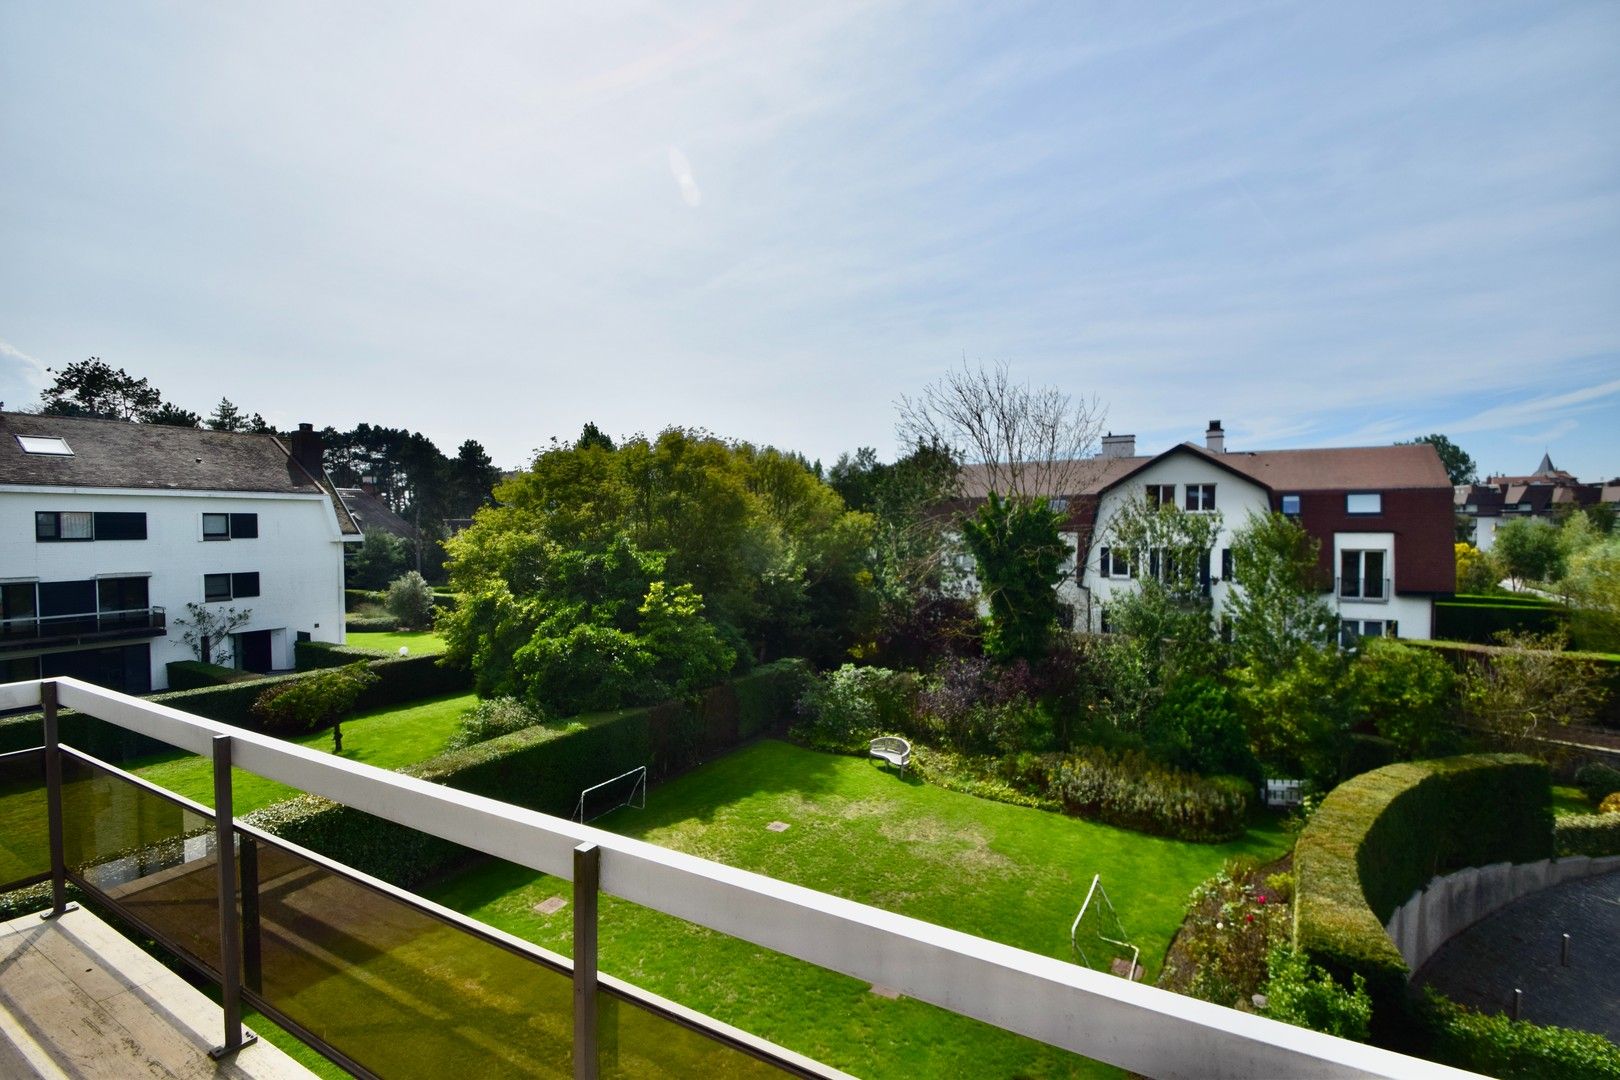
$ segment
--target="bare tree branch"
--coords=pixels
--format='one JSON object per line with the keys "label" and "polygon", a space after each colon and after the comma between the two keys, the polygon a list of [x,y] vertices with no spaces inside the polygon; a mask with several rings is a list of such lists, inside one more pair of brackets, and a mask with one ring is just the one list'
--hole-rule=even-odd
{"label": "bare tree branch", "polygon": [[1095,398],[1076,400],[1055,387],[1034,388],[1013,381],[1006,362],[972,368],[965,362],[913,398],[903,396],[899,403],[899,435],[906,444],[937,443],[948,448],[959,462],[984,468],[989,490],[1011,497],[1072,497],[1082,492],[1099,467],[1094,455],[1105,415]]}

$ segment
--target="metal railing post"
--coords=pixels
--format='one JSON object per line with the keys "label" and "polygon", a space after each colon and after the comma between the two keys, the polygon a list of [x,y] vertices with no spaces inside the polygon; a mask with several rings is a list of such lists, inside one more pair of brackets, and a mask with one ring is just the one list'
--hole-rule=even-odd
{"label": "metal railing post", "polygon": [[573,855],[573,1000],[574,1022],[573,1058],[575,1080],[598,1080],[598,1022],[597,1003],[598,915],[600,852],[598,845],[586,843],[575,847]]}
{"label": "metal railing post", "polygon": [[58,716],[58,687],[54,681],[40,683],[41,702],[43,709],[49,841],[51,866],[52,908],[40,916],[45,919],[55,919],[78,906],[66,901],[65,833],[63,811],[63,788]]}
{"label": "metal railing post", "polygon": [[258,1038],[244,1029],[241,1022],[241,985],[242,951],[237,911],[237,869],[235,856],[231,737],[227,735],[215,735],[212,739],[212,749],[218,883],[220,968],[224,1035],[223,1044],[209,1051],[210,1056],[217,1059],[234,1053]]}

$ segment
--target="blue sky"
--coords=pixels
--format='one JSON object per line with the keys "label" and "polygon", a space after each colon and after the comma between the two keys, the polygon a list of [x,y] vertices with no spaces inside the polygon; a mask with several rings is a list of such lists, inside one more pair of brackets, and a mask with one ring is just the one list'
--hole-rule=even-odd
{"label": "blue sky", "polygon": [[912,5],[829,1],[798,5],[6,4],[0,15],[0,391],[8,408],[36,398],[44,368],[95,355],[148,377],[174,401],[204,412],[223,394],[281,424],[378,422],[423,430],[448,450],[473,435],[505,466],[590,419],[613,433],[689,424],[826,458],[863,443],[893,452],[896,402],[962,361],[1006,361],[1018,378],[1102,401],[1110,426],[1157,450],[1223,419],[1233,448],[1379,443],[1444,430],[1491,471],[1528,471],[1548,448],[1559,465],[1590,479],[1620,472],[1620,5],[1593,3]]}

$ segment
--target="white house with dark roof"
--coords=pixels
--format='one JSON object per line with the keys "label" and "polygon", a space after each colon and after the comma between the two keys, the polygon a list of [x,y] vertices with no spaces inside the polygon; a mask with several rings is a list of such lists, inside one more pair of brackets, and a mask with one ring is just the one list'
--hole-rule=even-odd
{"label": "white house with dark roof", "polygon": [[176,624],[193,602],[218,613],[232,607],[250,614],[228,642],[210,642],[216,663],[227,653],[235,666],[262,672],[293,667],[296,640],[344,641],[343,551],[362,534],[322,469],[320,438],[307,423],[289,438],[32,414],[0,413],[0,682],[67,674],[131,693],[165,689],[169,661],[196,659]]}
{"label": "white house with dark roof", "polygon": [[[1432,632],[1434,600],[1455,591],[1452,497],[1450,481],[1433,447],[1425,444],[1263,451],[1228,450],[1220,421],[1212,421],[1201,446],[1186,441],[1156,455],[1136,455],[1133,435],[1109,435],[1071,492],[1040,491],[1057,501],[1069,516],[1065,538],[1077,555],[1058,591],[1078,629],[1107,630],[1109,604],[1123,593],[1137,589],[1137,576],[1152,571],[1152,553],[1116,551],[1109,544],[1112,517],[1129,501],[1138,498],[1220,516],[1220,533],[1199,570],[1218,620],[1233,588],[1231,538],[1254,516],[1276,511],[1294,517],[1319,544],[1320,574],[1346,639],[1370,634],[1426,639]],[[986,497],[989,479],[981,466],[964,469],[962,494],[968,503]]]}

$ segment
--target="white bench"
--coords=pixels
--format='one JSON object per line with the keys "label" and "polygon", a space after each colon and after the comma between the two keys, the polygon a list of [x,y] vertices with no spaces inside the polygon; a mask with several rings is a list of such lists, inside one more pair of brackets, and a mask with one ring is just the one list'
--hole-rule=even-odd
{"label": "white bench", "polygon": [[897,767],[902,776],[911,759],[912,749],[908,741],[900,737],[886,736],[870,740],[870,755]]}

